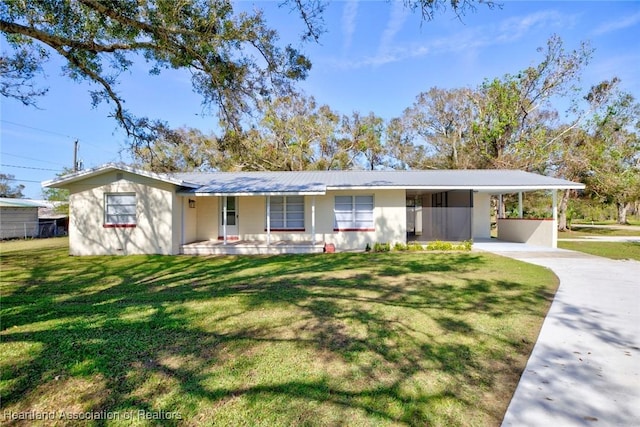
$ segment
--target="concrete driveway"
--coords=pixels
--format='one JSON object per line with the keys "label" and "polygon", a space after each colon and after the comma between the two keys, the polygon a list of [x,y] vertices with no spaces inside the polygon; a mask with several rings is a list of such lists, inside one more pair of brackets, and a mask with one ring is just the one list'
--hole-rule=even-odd
{"label": "concrete driveway", "polygon": [[606,426],[640,426],[640,261],[618,261],[561,249],[553,250],[538,248],[527,249],[525,244],[479,243],[476,248],[550,268],[560,278],[560,285],[535,346],[503,420],[503,426]]}

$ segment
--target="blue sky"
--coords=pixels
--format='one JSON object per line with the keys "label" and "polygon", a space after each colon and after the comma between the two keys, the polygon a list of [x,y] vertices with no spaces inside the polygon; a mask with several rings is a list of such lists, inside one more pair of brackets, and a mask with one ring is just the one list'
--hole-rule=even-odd
{"label": "blue sky", "polygon": [[[482,5],[459,20],[449,13],[440,14],[432,21],[421,23],[419,17],[404,9],[400,2],[370,1],[331,2],[325,14],[326,31],[319,42],[300,46],[314,64],[309,76],[300,86],[306,93],[344,114],[357,110],[365,114],[372,111],[386,119],[398,116],[413,102],[417,94],[435,86],[449,88],[478,85],[485,79],[516,72],[541,60],[537,48],[543,46],[552,34],[559,34],[568,50],[578,47],[581,41],[589,41],[595,51],[581,83],[585,90],[602,80],[617,76],[622,79],[622,88],[640,98],[640,2],[505,1],[501,9],[490,10]],[[25,107],[12,99],[0,98],[0,155],[2,172],[12,174],[26,186],[25,195],[31,198],[39,198],[41,194],[40,182],[54,177],[57,170],[72,164],[74,140],[79,139],[80,157],[86,167],[94,167],[110,161],[127,161],[125,137],[109,117],[109,107],[104,105],[91,109],[88,84],[77,84],[60,77],[60,62],[54,60],[46,67],[49,93],[38,102],[39,109]],[[123,74],[118,89],[127,99],[126,106],[132,113],[166,120],[173,126],[190,126],[207,132],[216,130],[216,118],[203,113],[199,97],[191,92],[188,72],[166,71],[159,76],[148,76],[144,62],[140,61],[129,74]],[[238,8],[264,8],[269,23],[280,32],[282,42],[298,45],[297,37],[302,26],[297,17],[277,7],[278,2],[240,2]]]}

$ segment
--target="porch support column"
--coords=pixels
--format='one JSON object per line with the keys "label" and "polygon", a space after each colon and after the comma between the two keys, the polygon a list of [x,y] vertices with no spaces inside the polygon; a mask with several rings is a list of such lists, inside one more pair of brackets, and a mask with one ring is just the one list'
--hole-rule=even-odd
{"label": "porch support column", "polygon": [[552,215],[553,219],[552,234],[552,247],[557,249],[558,229],[558,220],[557,197],[557,190],[552,190]]}
{"label": "porch support column", "polygon": [[266,217],[267,240],[267,246],[269,246],[270,245],[271,235],[270,212],[270,195],[267,195]]}
{"label": "porch support column", "polygon": [[518,208],[519,218],[522,219],[523,217],[523,194],[524,193],[520,192],[518,194]]}
{"label": "porch support column", "polygon": [[498,219],[502,219],[502,212],[503,200],[503,196],[504,195],[500,194],[498,196],[498,208],[497,217]]}
{"label": "porch support column", "polygon": [[222,212],[223,218],[222,222],[223,226],[223,244],[226,245],[227,243],[227,196],[223,196],[223,207]]}
{"label": "porch support column", "polygon": [[185,243],[185,203],[187,202],[187,198],[183,197],[182,196],[181,211],[181,240],[180,238],[181,244],[181,248],[179,249],[179,253],[182,249],[182,247]]}
{"label": "porch support column", "polygon": [[313,195],[311,201],[312,201],[311,206],[311,223],[312,245],[315,245],[316,239],[315,230],[316,214],[315,207],[316,199],[315,195]]}

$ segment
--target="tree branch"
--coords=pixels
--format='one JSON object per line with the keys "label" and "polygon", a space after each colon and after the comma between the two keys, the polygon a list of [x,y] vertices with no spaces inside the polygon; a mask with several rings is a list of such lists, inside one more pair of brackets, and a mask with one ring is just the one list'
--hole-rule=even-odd
{"label": "tree branch", "polygon": [[12,34],[20,34],[40,41],[54,48],[59,47],[67,47],[75,49],[79,49],[94,53],[108,52],[108,53],[120,50],[128,50],[147,49],[154,50],[158,47],[151,43],[136,42],[127,44],[123,43],[117,43],[106,45],[99,44],[92,41],[78,41],[54,35],[38,29],[2,20],[0,20],[0,31]]}

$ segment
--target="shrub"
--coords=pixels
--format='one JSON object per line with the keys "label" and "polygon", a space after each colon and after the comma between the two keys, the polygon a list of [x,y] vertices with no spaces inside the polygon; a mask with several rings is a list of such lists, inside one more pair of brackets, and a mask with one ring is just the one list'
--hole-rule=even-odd
{"label": "shrub", "polygon": [[427,250],[434,251],[470,251],[472,247],[472,241],[470,240],[465,241],[459,244],[455,244],[450,242],[445,242],[437,240],[429,243],[426,248]]}
{"label": "shrub", "polygon": [[427,250],[436,251],[445,251],[452,250],[453,248],[453,244],[449,242],[445,242],[437,240],[429,243],[428,244],[426,248]]}
{"label": "shrub", "polygon": [[374,245],[373,250],[375,252],[389,252],[390,250],[390,244],[388,243],[380,243],[376,242]]}
{"label": "shrub", "polygon": [[424,247],[420,244],[416,242],[410,242],[407,246],[407,250],[412,251],[420,251],[424,250]]}
{"label": "shrub", "polygon": [[407,250],[407,246],[400,242],[396,242],[398,243],[395,243],[394,248],[395,251],[405,251]]}

